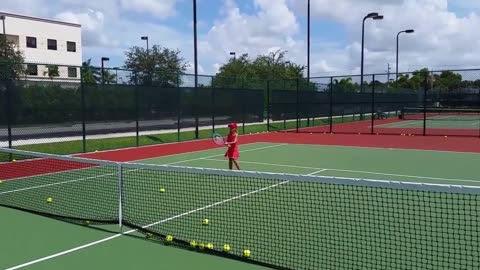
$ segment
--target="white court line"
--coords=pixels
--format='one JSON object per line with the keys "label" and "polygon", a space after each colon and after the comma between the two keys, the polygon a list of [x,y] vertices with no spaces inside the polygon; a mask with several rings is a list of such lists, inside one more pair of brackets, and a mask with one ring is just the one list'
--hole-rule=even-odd
{"label": "white court line", "polygon": [[[224,155],[222,154],[215,154],[217,155],[213,155],[205,157],[191,159],[174,162],[166,164],[167,165],[171,165],[185,163],[193,161],[202,160],[215,157],[222,156]],[[265,149],[277,147],[286,145],[288,144],[277,144],[273,145],[262,147],[244,150],[243,149],[242,153],[245,152],[255,151]]]}
{"label": "white court line", "polygon": [[[316,170],[321,170],[315,173],[317,173],[328,170],[329,171],[349,172],[354,173],[371,174],[375,175],[392,176],[410,178],[435,180],[446,181],[471,182],[476,183],[480,183],[480,180],[461,179],[449,178],[430,177],[410,175],[395,174],[378,172],[365,171],[351,170],[342,169],[326,168],[318,168],[314,167],[300,166],[280,164],[268,163],[258,162],[244,161],[240,161],[240,163],[255,164],[259,165],[272,166],[282,167],[295,168],[307,169]],[[213,159],[206,159],[206,160],[219,162],[223,160]]]}
{"label": "white court line", "polygon": [[[262,188],[227,199],[199,208],[165,219],[157,222],[146,225],[142,227],[143,229],[147,228],[163,223],[185,216],[191,214],[229,202],[235,200],[257,193],[258,193],[287,183],[291,181],[284,181],[279,183]],[[116,234],[112,236],[71,249],[35,260],[19,265],[6,269],[7,270],[15,270],[57,257],[70,253],[108,241],[119,237],[123,235],[130,234],[137,231],[136,229],[122,233]]]}
{"label": "white court line", "polygon": [[473,126],[479,124],[480,124],[480,121],[477,121],[471,124]]}
{"label": "white court line", "polygon": [[[1,195],[23,191],[38,189],[52,186],[71,183],[80,181],[93,179],[100,178],[106,176],[116,175],[116,173],[110,173],[106,174],[103,174],[85,178],[81,178],[72,180],[65,181],[56,183],[40,185],[26,188],[24,188],[13,190],[2,192],[0,194]],[[216,155],[186,160],[180,161],[164,164],[165,165],[171,165],[188,162],[205,159],[214,157],[223,156],[220,154],[216,154]],[[285,145],[287,144],[275,144],[277,145],[272,145],[264,147],[261,147],[249,149],[242,151],[243,152],[247,152],[259,150],[276,147]],[[133,169],[123,172],[125,173],[137,171],[142,169]],[[50,173],[53,174],[55,173]]]}

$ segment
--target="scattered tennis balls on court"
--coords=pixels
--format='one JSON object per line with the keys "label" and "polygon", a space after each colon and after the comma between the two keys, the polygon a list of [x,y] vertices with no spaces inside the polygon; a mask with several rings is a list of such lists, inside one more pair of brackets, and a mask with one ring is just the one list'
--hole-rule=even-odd
{"label": "scattered tennis balls on court", "polygon": [[49,197],[48,199],[47,197],[47,203],[52,203],[53,201],[53,199]]}
{"label": "scattered tennis balls on court", "polygon": [[166,189],[165,188],[161,188],[160,191],[161,193],[165,193],[166,191]]}
{"label": "scattered tennis balls on court", "polygon": [[204,250],[205,248],[205,244],[201,243],[198,245],[200,250]]}
{"label": "scattered tennis balls on court", "polygon": [[209,243],[205,246],[208,248],[206,249],[213,250],[214,246],[212,243]]}
{"label": "scattered tennis balls on court", "polygon": [[167,235],[166,238],[167,243],[168,242],[172,242],[173,240],[173,236],[171,235]]}
{"label": "scattered tennis balls on court", "polygon": [[146,238],[151,238],[154,236],[150,233],[147,233],[146,236]]}
{"label": "scattered tennis balls on court", "polygon": [[89,225],[90,223],[91,222],[87,220],[83,223],[85,223],[85,225]]}
{"label": "scattered tennis balls on court", "polygon": [[190,241],[190,247],[192,248],[196,248],[198,244],[197,243],[195,240],[191,240],[193,241]]}
{"label": "scattered tennis balls on court", "polygon": [[12,162],[16,162],[16,159],[13,159]]}
{"label": "scattered tennis balls on court", "polygon": [[229,252],[231,249],[230,245],[226,244],[223,246],[223,251],[225,252]]}
{"label": "scattered tennis balls on court", "polygon": [[245,249],[243,253],[244,257],[250,257],[251,255],[251,251],[247,249],[246,250]]}
{"label": "scattered tennis balls on court", "polygon": [[98,150],[95,150],[95,152],[98,152]]}
{"label": "scattered tennis balls on court", "polygon": [[208,219],[204,219],[202,222],[203,225],[208,225],[209,224],[209,220]]}

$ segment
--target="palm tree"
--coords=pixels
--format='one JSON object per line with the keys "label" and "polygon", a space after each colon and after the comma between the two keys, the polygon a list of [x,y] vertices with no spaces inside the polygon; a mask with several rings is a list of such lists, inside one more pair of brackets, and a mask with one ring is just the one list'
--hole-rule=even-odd
{"label": "palm tree", "polygon": [[103,76],[103,80],[104,84],[112,84],[116,82],[116,75],[108,70],[104,70]]}
{"label": "palm tree", "polygon": [[91,64],[91,59],[88,59],[88,60],[82,63],[81,74],[83,83],[91,84],[95,84],[99,82],[101,77],[100,72],[98,69],[94,68]]}

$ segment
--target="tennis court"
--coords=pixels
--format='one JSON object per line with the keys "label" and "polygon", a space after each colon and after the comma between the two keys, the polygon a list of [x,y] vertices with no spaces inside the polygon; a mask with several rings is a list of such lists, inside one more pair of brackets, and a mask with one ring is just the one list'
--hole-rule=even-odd
{"label": "tennis court", "polygon": [[[478,169],[480,154],[439,151],[269,143],[242,144],[240,164],[245,172],[217,170],[227,168],[223,147],[124,163],[120,169],[113,162],[72,160],[68,157],[55,158],[51,156],[2,164],[4,182],[0,186],[0,204],[58,217],[69,223],[9,208],[0,208],[2,230],[0,236],[4,248],[0,254],[0,269],[175,269],[265,269],[261,265],[284,269],[410,269],[420,267],[424,269],[474,269],[479,267],[479,185]],[[118,219],[123,220],[123,234],[119,234]],[[119,218],[119,193],[123,204]],[[249,257],[242,256],[245,249],[251,252]],[[174,237],[172,242],[165,241],[166,235]],[[225,244],[231,246],[228,252],[222,251]],[[45,160],[43,172],[37,165]],[[197,244],[190,248],[192,240]],[[119,183],[119,173],[123,180]]]}

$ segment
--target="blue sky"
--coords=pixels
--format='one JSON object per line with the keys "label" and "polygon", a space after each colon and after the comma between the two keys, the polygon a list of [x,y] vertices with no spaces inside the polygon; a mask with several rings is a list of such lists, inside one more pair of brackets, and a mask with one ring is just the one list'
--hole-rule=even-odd
{"label": "blue sky", "polygon": [[[365,72],[384,72],[388,64],[395,65],[395,36],[398,31],[410,28],[416,29],[415,34],[401,36],[401,59],[399,67],[400,71],[410,71],[423,66],[435,69],[458,67],[479,67],[480,53],[476,50],[480,46],[479,21],[480,2],[460,0],[312,0],[311,72],[313,76],[358,73],[360,62],[361,20],[369,12],[377,11],[386,16],[383,21],[367,21],[365,33]],[[192,0],[33,0],[2,0],[2,11],[81,23],[83,31],[83,56],[85,60],[91,58],[93,63],[98,65],[101,55],[112,58],[108,65],[114,67],[123,65],[125,50],[131,46],[144,46],[145,42],[140,40],[141,35],[149,35],[150,43],[181,50],[181,56],[189,63],[193,63]],[[300,64],[306,64],[306,0],[198,0],[199,69],[201,74],[213,74],[230,57],[228,52],[247,53],[252,57],[280,49],[288,50],[287,59]],[[191,65],[188,72],[194,72]]]}

